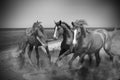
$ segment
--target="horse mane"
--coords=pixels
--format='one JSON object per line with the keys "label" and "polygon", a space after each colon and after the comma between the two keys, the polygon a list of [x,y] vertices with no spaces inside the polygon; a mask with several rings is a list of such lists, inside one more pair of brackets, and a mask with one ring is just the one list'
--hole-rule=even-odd
{"label": "horse mane", "polygon": [[45,32],[44,28],[41,24],[39,27],[38,25],[38,28],[42,33],[44,36],[44,38],[47,38],[47,36]]}
{"label": "horse mane", "polygon": [[39,30],[44,34],[45,33],[44,29],[42,25],[41,25],[37,27],[39,28]]}
{"label": "horse mane", "polygon": [[85,37],[86,37],[86,28],[84,28],[83,26],[79,28],[81,28],[82,35]]}
{"label": "horse mane", "polygon": [[35,22],[33,25],[33,30],[36,26],[44,35],[45,32],[43,26],[41,24],[39,25],[40,22]]}
{"label": "horse mane", "polygon": [[71,28],[66,22],[61,22],[64,23],[67,27],[68,29],[72,29]]}

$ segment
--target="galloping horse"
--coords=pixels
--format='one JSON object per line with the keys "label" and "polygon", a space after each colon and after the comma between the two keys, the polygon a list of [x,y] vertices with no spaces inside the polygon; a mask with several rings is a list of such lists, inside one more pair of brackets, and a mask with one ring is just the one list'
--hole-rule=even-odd
{"label": "galloping horse", "polygon": [[22,53],[21,51],[19,58],[20,56],[20,60],[24,60],[25,55],[25,51],[28,44],[29,45],[28,48],[28,54],[30,61],[29,61],[32,65],[31,57],[31,53],[35,45],[36,56],[37,60],[37,65],[39,68],[39,59],[40,55],[38,51],[38,48],[39,46],[44,47],[42,48],[44,52],[44,49],[46,50],[45,53],[47,53],[49,60],[51,60],[50,54],[48,49],[47,38],[46,34],[45,34],[43,26],[42,27],[41,22],[38,22],[38,21],[34,23],[32,28],[31,29],[29,35],[27,32],[27,38],[24,42],[23,40],[23,45],[21,46],[22,50]]}
{"label": "galloping horse", "polygon": [[61,56],[68,50],[72,50],[70,49],[73,38],[73,33],[69,25],[66,23],[60,20],[59,22],[55,22],[54,35],[52,36],[56,39],[59,39],[57,38],[61,35],[60,34],[63,36],[63,40],[61,44],[61,48],[57,61],[56,59],[56,64],[60,59],[61,61]]}
{"label": "galloping horse", "polygon": [[108,34],[110,38],[107,40],[104,47],[105,51],[106,51],[114,57],[114,56],[118,57],[119,61],[120,59],[120,50],[119,52],[120,48],[120,31],[115,28],[113,32],[112,30],[112,32]]}
{"label": "galloping horse", "polygon": [[[84,60],[84,56],[87,54],[88,55],[90,59],[90,64],[92,59],[92,54],[95,54],[96,60],[96,66],[99,66],[100,60],[101,60],[99,55],[99,51],[100,51],[102,47],[104,47],[105,42],[107,39],[106,35],[105,30],[98,30],[90,31],[92,32],[86,31],[86,30],[83,26],[83,24],[79,24],[79,25],[74,22],[72,22],[72,24],[74,28],[74,37],[73,41],[74,49],[74,54],[73,58],[71,62],[76,58],[76,56],[80,55],[81,57],[79,61],[80,62],[82,63]],[[110,56],[110,59],[112,59],[112,55],[110,53],[106,53]]]}

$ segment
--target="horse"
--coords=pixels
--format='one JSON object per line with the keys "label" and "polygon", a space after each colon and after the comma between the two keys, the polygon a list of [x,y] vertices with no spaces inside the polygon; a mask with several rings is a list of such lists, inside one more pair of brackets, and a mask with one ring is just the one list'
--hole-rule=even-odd
{"label": "horse", "polygon": [[38,21],[34,23],[32,28],[30,30],[29,28],[29,33],[26,29],[26,37],[27,35],[26,41],[25,39],[22,43],[22,46],[21,47],[22,51],[19,56],[20,60],[23,60],[23,65],[24,63],[25,55],[25,51],[28,45],[28,55],[30,64],[32,64],[31,57],[31,53],[34,47],[35,47],[36,54],[37,64],[38,68],[39,66],[39,61],[40,55],[38,51],[38,47],[41,46],[41,48],[46,54],[47,52],[47,55],[50,61],[51,59],[51,58],[48,47],[47,38],[47,37],[44,30],[43,25],[42,27],[41,22],[38,22]]}
{"label": "horse", "polygon": [[[74,49],[74,55],[71,61],[72,64],[72,62],[76,57],[77,56],[79,55],[81,58],[79,59],[79,63],[83,63],[84,59],[84,55],[85,57],[86,53],[89,57],[90,64],[91,64],[92,58],[92,54],[94,54],[96,58],[96,66],[99,66],[101,59],[99,55],[99,51],[100,51],[103,46],[104,48],[105,41],[109,38],[105,37],[108,35],[105,32],[105,30],[101,30],[87,31],[83,26],[83,24],[79,24],[79,25],[74,23],[73,21],[72,24],[74,28],[74,37],[73,41]],[[110,56],[111,61],[113,59],[112,55],[110,53],[106,53]]]}
{"label": "horse", "polygon": [[[69,49],[66,49],[66,51],[58,58],[58,61],[61,60],[62,58],[70,54],[70,53],[73,53],[73,56],[72,59],[69,61],[69,65],[70,67],[69,68],[71,68],[71,65],[74,59],[78,56],[81,57],[80,55],[77,55],[76,49],[75,51],[76,47],[74,46],[74,40],[73,40],[74,38],[73,37],[75,37],[75,36],[72,37],[72,43],[70,43],[70,45],[69,45]],[[55,30],[56,28],[54,30],[54,32],[56,34],[57,32],[55,32],[56,30]],[[75,35],[75,33],[73,34],[73,31],[72,31],[72,35]],[[85,33],[81,34],[85,36]],[[83,24],[86,24],[86,23],[83,23]],[[79,46],[79,48],[82,48]],[[56,36],[55,34],[54,36]],[[74,31],[74,28],[73,28]],[[83,43],[81,42],[81,43]],[[74,27],[74,26],[73,27]],[[64,39],[64,38],[63,38]],[[82,39],[82,38],[81,38]],[[82,44],[81,44],[82,45]],[[82,49],[83,49],[83,48]],[[85,50],[85,49],[84,49]],[[83,51],[83,50],[82,50]],[[83,52],[82,53],[83,53]]]}
{"label": "horse", "polygon": [[[73,33],[70,26],[65,22],[64,22],[60,20],[61,21],[55,22],[54,32],[53,37],[54,39],[58,39],[60,36],[61,34],[63,37],[63,39],[61,43],[61,48],[57,61],[56,59],[56,63],[62,59],[61,57],[67,50],[71,50],[71,45],[73,38]],[[69,54],[70,54],[70,53],[69,52]]]}
{"label": "horse", "polygon": [[120,59],[120,50],[119,52],[120,46],[119,47],[120,42],[120,38],[119,34],[120,36],[120,31],[118,30],[116,29],[118,28],[114,28],[114,29],[115,30],[110,33],[109,34],[110,38],[106,41],[104,48],[105,50],[113,56],[113,60],[115,59],[116,62],[116,59],[114,57],[118,57],[119,61]]}

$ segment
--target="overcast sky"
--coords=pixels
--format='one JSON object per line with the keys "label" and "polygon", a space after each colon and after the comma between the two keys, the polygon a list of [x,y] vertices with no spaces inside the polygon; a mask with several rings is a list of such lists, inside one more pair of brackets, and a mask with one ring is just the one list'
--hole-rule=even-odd
{"label": "overcast sky", "polygon": [[54,27],[54,20],[57,21],[61,20],[66,22],[69,24],[71,24],[71,21],[75,21],[77,19],[85,19],[88,23],[88,27],[107,27],[116,26],[116,11],[115,7],[111,2],[104,0],[9,0],[7,1],[2,2],[3,4],[1,7],[2,13],[1,18],[2,16],[1,24],[2,22],[1,27],[16,28],[22,28],[31,27],[36,20],[41,21],[44,27]]}

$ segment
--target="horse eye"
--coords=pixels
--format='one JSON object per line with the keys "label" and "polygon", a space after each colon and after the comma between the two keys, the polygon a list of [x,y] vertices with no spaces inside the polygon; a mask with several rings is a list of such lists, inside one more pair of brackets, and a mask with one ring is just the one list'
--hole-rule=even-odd
{"label": "horse eye", "polygon": [[78,31],[78,35],[82,34],[80,33],[82,32]]}
{"label": "horse eye", "polygon": [[60,29],[60,26],[58,26],[58,29]]}

